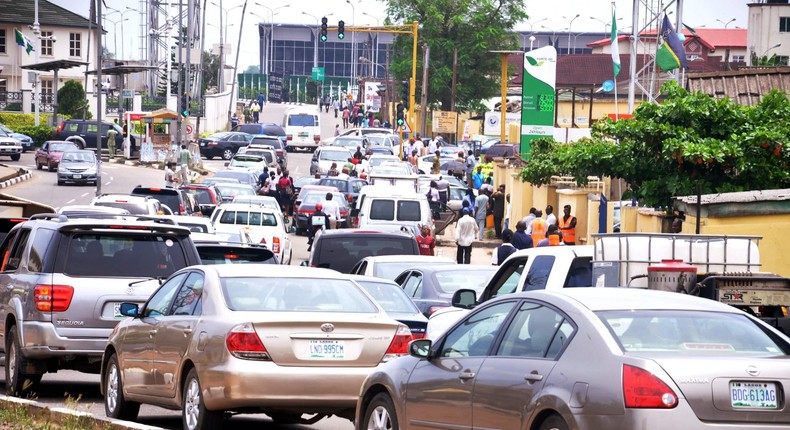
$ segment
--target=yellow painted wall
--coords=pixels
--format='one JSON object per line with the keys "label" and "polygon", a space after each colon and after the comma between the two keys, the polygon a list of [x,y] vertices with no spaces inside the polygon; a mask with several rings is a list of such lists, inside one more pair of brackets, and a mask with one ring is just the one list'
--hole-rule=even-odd
{"label": "yellow painted wall", "polygon": [[634,207],[625,207],[621,208],[621,232],[637,232],[637,219],[638,207]]}
{"label": "yellow painted wall", "polygon": [[[563,207],[567,204],[571,204],[571,214],[577,218],[576,232],[577,244],[583,244],[590,243],[588,236],[589,225],[597,225],[597,213],[593,224],[589,213],[590,207],[596,207],[588,201],[588,194],[586,191],[566,189],[555,190],[555,194],[557,198],[557,202],[554,206],[556,215],[558,219],[563,216]],[[595,208],[596,213],[598,208]]]}
{"label": "yellow painted wall", "polygon": [[[790,251],[790,214],[780,214],[776,215],[769,215],[734,217],[718,218],[704,218],[701,223],[701,234],[752,235],[764,238],[759,242],[760,258],[762,264],[761,271],[776,273],[786,277],[790,277],[790,267],[786,259]],[[694,233],[696,226],[696,217],[687,214],[683,226],[683,233]]]}
{"label": "yellow painted wall", "polygon": [[[571,127],[572,109],[573,105],[571,101],[562,100],[557,105],[557,123],[558,127]],[[581,128],[588,128],[592,122],[588,119],[590,102],[577,100],[575,107],[576,127]],[[592,121],[604,118],[610,113],[616,113],[614,101],[606,101],[594,100],[593,105]],[[628,113],[627,94],[618,99],[619,113]]]}

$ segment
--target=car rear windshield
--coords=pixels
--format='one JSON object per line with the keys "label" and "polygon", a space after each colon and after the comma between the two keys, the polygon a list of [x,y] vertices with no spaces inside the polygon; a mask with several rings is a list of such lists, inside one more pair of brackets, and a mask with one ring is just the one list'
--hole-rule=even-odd
{"label": "car rear windshield", "polygon": [[317,126],[317,116],[310,114],[292,114],[288,116],[288,125],[291,126],[309,127],[313,127]]}
{"label": "car rear windshield", "polygon": [[365,257],[384,255],[418,255],[415,239],[404,237],[394,237],[383,234],[377,234],[375,236],[333,237],[328,240],[321,240],[321,245],[317,250],[312,264],[318,267],[330,268],[343,273],[349,273],[356,262]]}
{"label": "car rear windshield", "polygon": [[395,210],[396,201],[388,199],[374,199],[371,203],[371,208],[369,218],[372,220],[379,220],[390,221],[394,220],[401,221],[421,221],[420,206],[418,201],[400,200],[397,201],[397,219],[394,212]]}
{"label": "car rear windshield", "polygon": [[215,203],[212,198],[212,194],[209,190],[202,188],[185,188],[184,191],[189,194],[193,196],[198,204],[210,205]]}
{"label": "car rear windshield", "polygon": [[626,311],[600,311],[596,313],[626,352],[672,352],[687,355],[767,355],[790,354],[790,344],[761,327],[744,314],[677,310],[628,310]]}
{"label": "car rear windshield", "polygon": [[404,292],[400,286],[386,283],[367,281],[357,281],[376,301],[387,313],[419,313],[418,309],[411,300]]}
{"label": "car rear windshield", "polygon": [[332,186],[337,188],[341,192],[347,192],[348,185],[348,181],[344,180],[332,179],[323,179],[319,181],[319,185],[326,186]]}
{"label": "car rear windshield", "polygon": [[92,205],[97,206],[119,208],[127,210],[130,214],[137,215],[139,214],[146,215],[150,214],[147,204],[138,204],[126,202],[97,202]]}
{"label": "car rear windshield", "polygon": [[277,221],[274,214],[258,212],[225,210],[221,216],[219,222],[222,224],[248,225],[259,226],[277,226]]}
{"label": "car rear windshield", "polygon": [[185,252],[182,246],[182,240],[174,236],[155,233],[141,234],[107,233],[91,234],[74,234],[70,239],[64,266],[64,273],[74,276],[119,277],[147,278],[152,277],[165,277],[186,266]]}
{"label": "car rear windshield", "polygon": [[478,271],[474,270],[454,271],[443,271],[435,272],[434,276],[439,289],[442,293],[451,294],[461,288],[467,288],[475,290],[479,296],[483,291],[486,285],[496,270],[486,269]]}
{"label": "car rear windshield", "polygon": [[251,247],[249,248],[231,247],[220,245],[200,245],[197,248],[202,264],[208,265],[217,264],[244,264],[249,263],[278,264],[273,252],[267,249]]}
{"label": "car rear windshield", "polygon": [[235,311],[272,311],[295,312],[330,312],[375,313],[379,312],[374,303],[351,280],[299,278],[244,277],[224,277],[220,280],[227,307]]}
{"label": "car rear windshield", "polygon": [[252,145],[269,145],[277,149],[282,149],[282,143],[279,139],[275,138],[253,138],[251,142]]}
{"label": "car rear windshield", "polygon": [[322,150],[319,155],[320,160],[344,162],[348,160],[351,156],[349,152],[347,151]]}

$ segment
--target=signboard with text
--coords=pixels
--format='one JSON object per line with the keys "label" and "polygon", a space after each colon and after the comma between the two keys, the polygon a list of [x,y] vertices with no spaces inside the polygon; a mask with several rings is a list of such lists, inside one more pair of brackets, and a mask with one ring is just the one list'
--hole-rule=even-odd
{"label": "signboard with text", "polygon": [[269,76],[268,95],[268,101],[271,103],[282,103],[283,101],[282,95],[283,91],[283,75],[280,73],[271,72]]}
{"label": "signboard with text", "polygon": [[448,111],[432,111],[432,131],[436,133],[455,134],[457,125],[457,113]]}
{"label": "signboard with text", "polygon": [[371,112],[379,112],[381,108],[381,98],[378,94],[380,84],[382,83],[378,82],[369,81],[364,83],[364,96],[366,111]]}
{"label": "signboard with text", "polygon": [[557,52],[553,46],[544,46],[524,53],[524,61],[522,98],[520,153],[523,158],[528,159],[532,141],[544,137],[553,137],[554,128],[555,106],[556,71]]}
{"label": "signboard with text", "polygon": [[313,80],[318,81],[323,81],[325,78],[325,71],[323,67],[317,67],[317,66],[312,68],[312,74],[311,76]]}

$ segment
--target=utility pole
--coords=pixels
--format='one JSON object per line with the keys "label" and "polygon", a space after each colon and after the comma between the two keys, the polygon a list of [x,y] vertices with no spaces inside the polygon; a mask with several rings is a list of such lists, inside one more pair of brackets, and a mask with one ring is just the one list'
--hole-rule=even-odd
{"label": "utility pole", "polygon": [[183,86],[183,64],[182,59],[185,42],[184,43],[183,18],[183,2],[179,1],[178,24],[178,38],[179,42],[178,61],[179,68],[177,88],[178,97],[177,98],[177,116],[176,143],[179,147],[182,143],[182,115],[184,107],[183,102],[184,89]]}
{"label": "utility pole", "polygon": [[450,111],[455,111],[456,93],[457,77],[457,73],[458,49],[454,47],[453,54],[453,65],[451,90]]}
{"label": "utility pole", "polygon": [[427,43],[423,45],[424,56],[423,63],[423,73],[422,80],[421,97],[420,101],[422,114],[421,115],[421,122],[420,131],[422,136],[426,136],[427,110],[427,101],[428,79],[428,73],[430,57],[430,47]]}
{"label": "utility pole", "polygon": [[[193,0],[187,0],[187,23],[186,62],[184,82],[184,92],[183,94],[187,105],[183,107],[190,115],[191,95],[190,87],[191,83],[191,54],[193,39],[193,33],[192,33],[194,25],[193,6]],[[184,118],[189,122],[189,115]],[[187,144],[189,143],[188,136],[184,136],[187,138]]]}
{"label": "utility pole", "polygon": [[96,186],[96,196],[101,195],[101,187],[102,183],[101,176],[102,134],[102,112],[103,114],[102,97],[103,91],[101,82],[103,62],[102,61],[102,30],[101,26],[102,6],[102,0],[96,0],[97,22],[97,72],[97,130],[96,143],[97,141],[96,155],[98,168]]}
{"label": "utility pole", "polygon": [[235,62],[233,71],[234,75],[233,77],[231,91],[229,99],[230,100],[227,113],[227,120],[229,124],[233,107],[235,99],[235,95],[237,76],[238,61],[239,57],[240,49],[237,48],[241,46],[242,32],[243,30],[244,18],[246,14],[247,0],[245,0],[242,11],[242,16],[241,21],[239,27],[239,36],[237,45]]}

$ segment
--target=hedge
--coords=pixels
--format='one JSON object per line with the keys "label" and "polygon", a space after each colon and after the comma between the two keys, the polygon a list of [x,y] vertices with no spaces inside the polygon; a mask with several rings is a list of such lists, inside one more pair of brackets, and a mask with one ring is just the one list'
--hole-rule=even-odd
{"label": "hedge", "polygon": [[33,124],[28,126],[11,127],[15,132],[20,133],[27,135],[31,137],[33,141],[35,146],[40,146],[47,140],[52,140],[56,128],[51,126],[45,125],[34,126]]}

